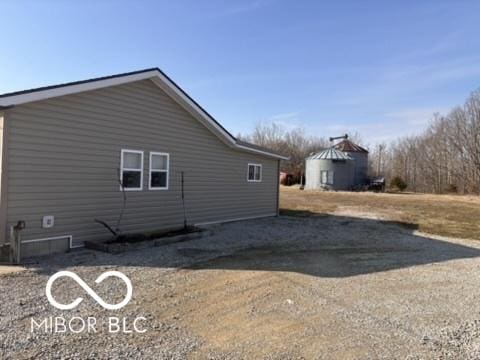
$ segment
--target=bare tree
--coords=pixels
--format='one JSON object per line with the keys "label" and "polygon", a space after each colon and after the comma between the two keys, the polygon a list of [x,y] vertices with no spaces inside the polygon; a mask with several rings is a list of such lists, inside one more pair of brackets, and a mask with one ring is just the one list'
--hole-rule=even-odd
{"label": "bare tree", "polygon": [[412,137],[405,137],[393,143],[390,147],[390,162],[386,171],[393,176],[397,175],[403,177],[409,186],[409,190],[440,193],[445,192],[480,193],[480,89],[471,94],[464,105],[455,107],[450,113],[444,116],[435,114],[428,128],[422,134]]}
{"label": "bare tree", "polygon": [[325,138],[306,135],[305,130],[301,127],[295,127],[289,130],[284,127],[273,122],[261,122],[256,124],[253,133],[249,136],[238,135],[242,140],[246,140],[258,145],[266,147],[284,154],[288,155],[290,159],[281,163],[281,169],[294,175],[295,180],[298,182],[304,171],[305,158],[311,153],[316,152],[329,146],[329,141]]}
{"label": "bare tree", "polygon": [[[384,143],[377,144],[371,148],[370,157],[370,176],[385,176],[388,181],[397,176],[401,177],[408,185],[408,189],[412,191],[441,193],[446,192],[473,193],[480,194],[480,89],[471,94],[463,106],[456,106],[448,115],[434,114],[430,124],[426,130],[415,136],[402,137],[388,144]],[[276,123],[258,123],[252,135],[245,139],[290,156],[290,160],[282,162],[282,170],[292,173],[299,179],[304,170],[304,160],[310,154],[332,145],[323,137],[306,135],[304,129],[299,127],[288,130]],[[349,138],[365,147],[359,133],[355,133]]]}
{"label": "bare tree", "polygon": [[386,148],[387,150],[387,143],[379,143],[374,146],[372,151],[370,151],[369,158],[369,164],[370,168],[369,171],[370,175],[375,177],[380,176],[385,174],[385,166],[387,155]]}

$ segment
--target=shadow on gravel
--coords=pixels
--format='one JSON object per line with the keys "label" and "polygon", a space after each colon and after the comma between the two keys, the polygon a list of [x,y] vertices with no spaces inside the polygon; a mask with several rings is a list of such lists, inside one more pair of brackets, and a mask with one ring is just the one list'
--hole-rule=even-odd
{"label": "shadow on gravel", "polygon": [[[86,251],[60,256],[58,261],[50,259],[39,260],[36,266],[38,272],[49,273],[66,266],[98,266],[109,265],[143,267],[174,268],[197,270],[213,269],[222,270],[272,271],[295,272],[321,277],[346,277],[414,266],[480,256],[480,249],[421,236],[414,234],[415,225],[389,221],[310,213],[301,210],[297,213],[289,211],[287,215],[272,219],[232,223],[221,226],[213,236],[180,244],[175,244],[114,255],[90,251]],[[236,251],[237,242],[251,245]],[[225,243],[223,248],[217,244]]]}
{"label": "shadow on gravel", "polygon": [[293,238],[289,241],[244,249],[231,254],[196,263],[188,268],[193,270],[206,269],[241,270],[297,272],[320,277],[346,277],[452,260],[466,258],[474,258],[480,256],[480,249],[413,234],[418,227],[414,224],[395,221],[374,220],[314,213],[302,210],[297,212],[290,210],[285,215],[298,218],[298,233],[301,234],[304,222],[309,221],[308,226],[317,226],[317,234]]}

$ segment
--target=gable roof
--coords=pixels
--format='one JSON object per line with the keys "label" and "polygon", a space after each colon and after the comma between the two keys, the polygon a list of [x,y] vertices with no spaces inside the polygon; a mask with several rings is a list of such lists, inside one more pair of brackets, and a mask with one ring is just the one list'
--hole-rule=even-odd
{"label": "gable roof", "polygon": [[151,68],[142,70],[114,75],[67,83],[31,89],[15,92],[0,94],[0,110],[27,103],[67,95],[119,85],[142,80],[149,79],[164,91],[195,118],[204,125],[221,140],[230,147],[279,159],[289,159],[287,157],[264,148],[238,140],[229,132],[203,108],[169,77],[158,68]]}

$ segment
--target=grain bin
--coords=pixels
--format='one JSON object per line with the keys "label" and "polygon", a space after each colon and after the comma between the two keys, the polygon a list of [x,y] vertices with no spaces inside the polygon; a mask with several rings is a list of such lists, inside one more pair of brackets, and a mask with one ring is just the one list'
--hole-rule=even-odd
{"label": "grain bin", "polygon": [[355,161],[352,157],[345,153],[332,147],[315,154],[313,154],[306,159],[306,178],[305,189],[314,190],[326,189],[331,190],[351,190],[355,184]]}
{"label": "grain bin", "polygon": [[334,148],[346,154],[355,160],[355,175],[354,184],[357,186],[361,185],[365,185],[368,181],[368,151],[362,147],[354,143],[348,139],[348,135],[345,135],[345,139],[335,145],[334,144]]}

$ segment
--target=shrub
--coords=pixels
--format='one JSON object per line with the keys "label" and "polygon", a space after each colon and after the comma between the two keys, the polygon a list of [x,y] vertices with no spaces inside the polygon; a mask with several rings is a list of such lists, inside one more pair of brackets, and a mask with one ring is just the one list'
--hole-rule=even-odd
{"label": "shrub", "polygon": [[449,184],[446,189],[446,192],[451,193],[458,193],[458,187],[454,184]]}
{"label": "shrub", "polygon": [[395,176],[391,181],[390,183],[390,187],[393,189],[396,189],[400,191],[404,191],[407,187],[408,186],[406,182],[399,176]]}

